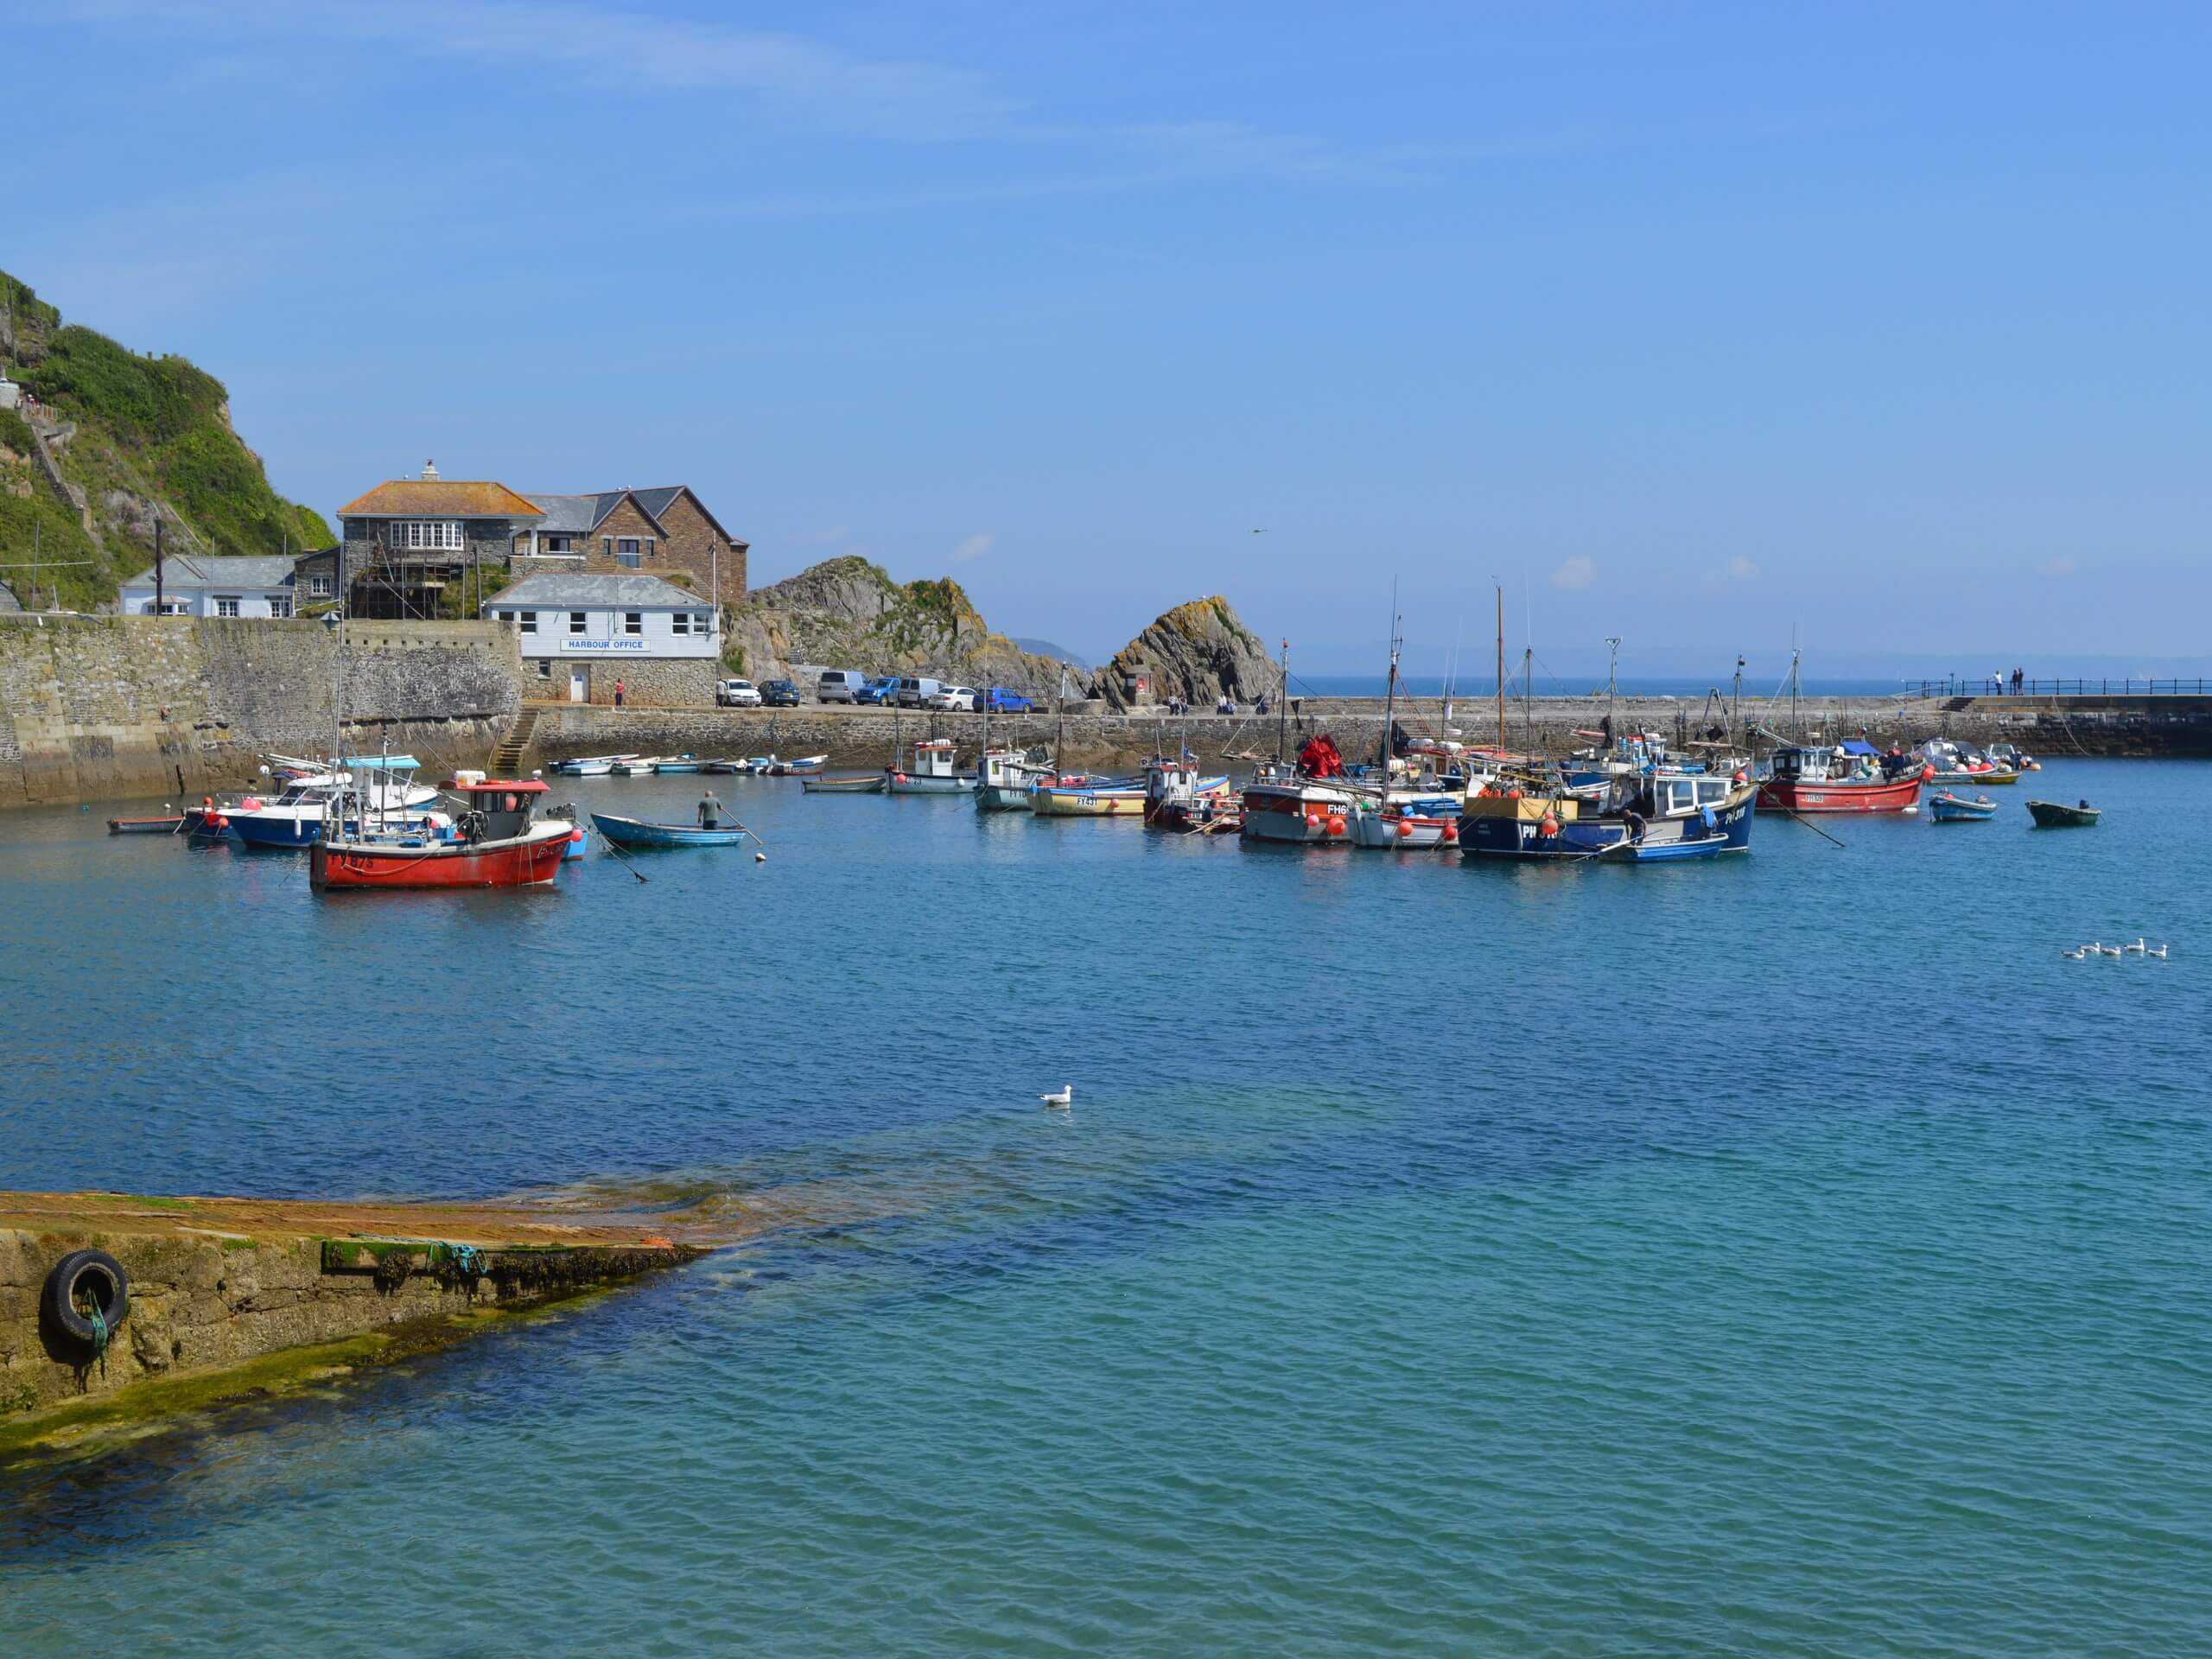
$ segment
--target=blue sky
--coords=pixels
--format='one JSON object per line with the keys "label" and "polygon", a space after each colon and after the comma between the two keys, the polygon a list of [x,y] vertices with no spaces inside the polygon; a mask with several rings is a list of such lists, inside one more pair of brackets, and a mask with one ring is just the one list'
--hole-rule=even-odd
{"label": "blue sky", "polygon": [[1396,577],[1416,662],[1489,631],[1494,575],[1548,656],[1586,658],[1607,634],[1732,662],[1738,649],[1928,653],[1929,666],[2202,651],[2206,607],[2208,17],[2184,7],[1115,4],[1109,7],[440,3],[62,3],[10,21],[11,140],[0,161],[0,260],[81,321],[146,349],[181,351],[227,380],[238,426],[283,491],[326,509],[434,455],[445,473],[548,490],[690,481],[753,546],[756,582],[856,550],[907,576],[954,574],[996,626],[1103,652],[1179,599],[1218,591],[1317,670],[1373,662]]}

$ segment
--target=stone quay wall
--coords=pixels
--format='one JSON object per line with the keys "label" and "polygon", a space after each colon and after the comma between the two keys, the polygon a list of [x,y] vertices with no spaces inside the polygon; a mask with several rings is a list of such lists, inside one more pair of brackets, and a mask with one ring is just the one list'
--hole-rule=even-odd
{"label": "stone quay wall", "polygon": [[476,766],[507,731],[520,706],[521,668],[512,626],[497,622],[349,622],[341,668],[336,637],[315,620],[12,615],[0,617],[0,806],[153,796],[195,796],[249,779],[265,753],[318,756],[328,751],[341,679],[346,747],[411,751],[433,766]]}
{"label": "stone quay wall", "polygon": [[[923,735],[950,736],[968,758],[984,741],[985,721],[976,715],[921,715],[810,704],[795,710],[626,709],[541,704],[531,752],[533,764],[607,753],[692,753],[708,759],[774,753],[786,759],[827,752],[833,767],[880,767],[893,757]],[[1385,722],[1381,699],[1303,699],[1290,716],[1109,713],[1096,702],[1071,709],[1065,719],[1066,759],[1073,765],[1124,766],[1139,763],[1159,749],[1185,746],[1208,760],[1273,756],[1280,740],[1289,754],[1311,734],[1327,733],[1351,764],[1376,753]],[[1862,735],[1885,747],[1939,734],[1981,743],[2005,738],[2056,753],[2131,751],[2074,747],[2040,729],[2034,715],[1949,709],[1940,701],[1839,698],[1801,702],[1797,726],[1833,741]],[[1604,699],[1554,699],[1507,707],[1506,743],[1556,755],[1586,746],[1607,710]],[[1615,729],[1660,731],[1671,744],[1700,739],[1711,722],[1688,701],[1623,698],[1614,708]],[[1430,702],[1397,707],[1397,722],[1411,735],[1440,736],[1455,729],[1459,741],[1478,746],[1497,742],[1494,707],[1460,703],[1448,729]],[[991,742],[1006,747],[1052,746],[1057,720],[1050,710],[1025,716],[994,716],[988,724]],[[1746,711],[1746,719],[1781,729],[1780,721]]]}

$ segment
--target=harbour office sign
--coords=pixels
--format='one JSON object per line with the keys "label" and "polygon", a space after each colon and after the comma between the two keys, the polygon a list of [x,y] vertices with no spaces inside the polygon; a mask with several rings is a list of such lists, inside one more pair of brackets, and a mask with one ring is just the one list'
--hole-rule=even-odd
{"label": "harbour office sign", "polygon": [[562,654],[605,654],[622,652],[645,653],[646,642],[642,637],[622,637],[607,639],[589,639],[563,638],[559,643]]}

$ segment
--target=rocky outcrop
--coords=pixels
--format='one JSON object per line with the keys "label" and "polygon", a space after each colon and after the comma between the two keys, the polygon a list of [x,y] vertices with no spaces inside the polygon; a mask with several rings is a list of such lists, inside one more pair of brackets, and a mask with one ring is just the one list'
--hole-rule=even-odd
{"label": "rocky outcrop", "polygon": [[777,584],[754,590],[730,612],[726,637],[734,658],[741,652],[742,671],[754,679],[792,674],[802,668],[847,668],[869,674],[909,672],[980,685],[988,683],[1039,696],[1052,696],[1058,683],[1059,664],[1028,652],[990,630],[959,585],[949,578],[898,584],[880,567],[855,555],[823,562]]}
{"label": "rocky outcrop", "polygon": [[1225,694],[1244,705],[1277,690],[1281,673],[1259,638],[1245,626],[1224,598],[1215,596],[1180,605],[1161,615],[1120,652],[1099,671],[1095,692],[1116,710],[1159,702],[1172,696],[1182,697],[1203,710]]}

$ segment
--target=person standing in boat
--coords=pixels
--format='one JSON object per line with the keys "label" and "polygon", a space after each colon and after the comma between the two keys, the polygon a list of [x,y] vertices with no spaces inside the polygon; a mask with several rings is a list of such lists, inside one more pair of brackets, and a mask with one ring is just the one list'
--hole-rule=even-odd
{"label": "person standing in boat", "polygon": [[697,807],[697,817],[700,829],[711,830],[719,828],[719,804],[713,791],[709,790],[705,792]]}

